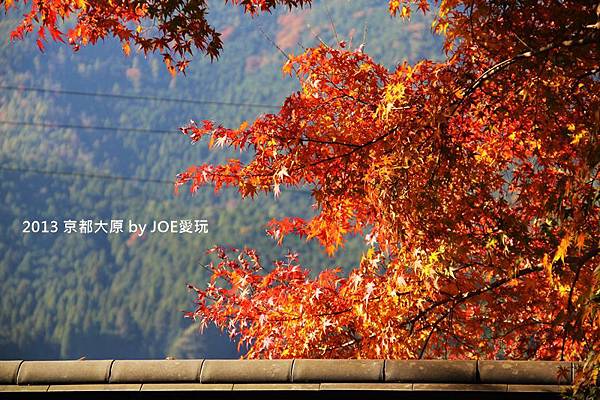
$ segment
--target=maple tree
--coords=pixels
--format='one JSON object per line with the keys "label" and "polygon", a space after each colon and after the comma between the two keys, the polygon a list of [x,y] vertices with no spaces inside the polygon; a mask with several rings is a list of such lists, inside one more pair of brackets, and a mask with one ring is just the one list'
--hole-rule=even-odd
{"label": "maple tree", "polygon": [[[212,320],[249,347],[249,357],[440,357],[579,358],[599,348],[600,319],[597,310],[600,270],[598,260],[600,124],[597,2],[563,2],[561,8],[552,2],[473,2],[443,1],[434,28],[445,33],[448,60],[438,63],[425,60],[414,65],[402,64],[390,72],[359,49],[322,45],[290,58],[282,70],[297,77],[303,89],[287,98],[279,113],[261,116],[252,124],[230,129],[205,121],[182,128],[194,141],[210,136],[210,146],[229,146],[254,152],[253,160],[246,164],[234,159],[224,165],[193,166],[179,176],[179,184],[189,183],[192,191],[208,183],[237,187],[243,197],[252,197],[259,191],[279,193],[281,186],[311,185],[317,213],[310,219],[290,218],[270,222],[270,233],[278,240],[291,233],[318,240],[330,254],[341,246],[347,233],[364,233],[371,247],[357,267],[344,277],[340,271],[326,271],[312,279],[292,255],[266,273],[256,255],[247,249],[234,259],[217,249],[221,262],[213,268],[213,283],[206,289],[198,289],[198,308],[192,315],[205,323]],[[391,12],[410,16],[410,2],[390,2]],[[428,2],[415,2],[426,11]]]}
{"label": "maple tree", "polygon": [[[318,240],[330,254],[343,244],[345,234],[363,233],[372,247],[347,277],[338,270],[327,270],[312,279],[293,254],[266,272],[255,253],[246,248],[236,258],[217,248],[220,262],[212,267],[213,279],[207,289],[197,289],[198,307],[191,315],[203,323],[214,322],[249,348],[248,357],[311,357],[414,358],[418,357],[580,359],[589,353],[596,364],[600,338],[599,289],[600,269],[598,261],[600,124],[597,2],[564,2],[562,9],[552,2],[540,3],[443,2],[434,28],[445,33],[448,59],[440,64],[425,60],[413,65],[403,64],[390,72],[358,49],[321,45],[289,59],[282,70],[299,78],[302,90],[288,97],[279,113],[261,116],[253,123],[232,130],[207,121],[182,128],[195,141],[210,136],[210,146],[228,146],[253,152],[253,159],[245,165],[235,159],[224,165],[195,165],[179,176],[179,183],[189,183],[193,192],[206,183],[237,187],[243,197],[252,197],[260,191],[278,193],[282,186],[311,185],[317,212],[313,219],[288,218],[270,223],[270,234],[278,240],[291,233]],[[392,12],[409,15],[409,4],[391,3]]]}
{"label": "maple tree", "polygon": [[[248,347],[247,357],[474,358],[588,359],[587,382],[594,379],[600,359],[600,141],[600,3],[596,1],[473,1],[446,0],[437,2],[432,28],[445,37],[446,61],[423,60],[413,65],[402,63],[391,71],[343,41],[332,47],[323,43],[287,60],[282,71],[298,78],[302,90],[290,95],[276,114],[266,114],[233,130],[207,120],[181,128],[195,142],[207,137],[210,147],[231,147],[253,153],[248,164],[234,159],[225,164],[192,166],[177,177],[177,186],[188,184],[193,193],[205,185],[237,188],[242,197],[254,198],[260,192],[279,194],[282,187],[310,186],[316,212],[310,219],[291,217],[269,222],[269,232],[279,243],[289,233],[319,241],[330,255],[343,246],[346,235],[363,234],[370,248],[347,276],[340,270],[327,270],[312,278],[293,253],[266,269],[254,251],[213,249],[220,261],[210,267],[213,276],[207,288],[190,287],[197,293],[197,310],[188,314],[205,325],[211,321]],[[193,32],[178,28],[205,22],[204,15],[186,14],[173,26],[161,25],[160,38],[150,39],[127,27],[129,22],[155,18],[175,3],[182,7],[189,2],[121,2],[118,11],[102,9],[99,2],[32,2],[46,7],[32,10],[15,33],[16,38],[32,28],[31,18],[44,14],[42,26],[54,33],[56,17],[76,12],[83,31],[67,35],[91,42],[111,33],[126,41],[132,39],[147,51],[174,51],[184,57],[191,54],[192,44],[212,57],[219,52],[218,34],[206,25]],[[427,0],[391,0],[389,13],[406,19],[415,11],[430,12]],[[301,6],[309,1],[232,1],[253,13],[280,5]],[[149,7],[139,16],[134,11],[145,4]],[[187,34],[205,38],[192,43]]]}

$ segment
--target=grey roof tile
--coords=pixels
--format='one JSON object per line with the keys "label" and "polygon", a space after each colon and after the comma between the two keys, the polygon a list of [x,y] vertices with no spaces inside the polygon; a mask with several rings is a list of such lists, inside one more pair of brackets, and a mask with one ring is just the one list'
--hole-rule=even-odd
{"label": "grey roof tile", "polygon": [[169,382],[199,382],[199,376],[203,360],[116,360],[111,367],[110,383],[135,383],[158,382],[166,383]]}
{"label": "grey roof tile", "polygon": [[562,373],[561,384],[571,384],[573,362],[528,361],[460,361],[434,360],[403,361],[399,360],[300,360],[112,360],[78,361],[0,361],[0,394],[21,391],[79,392],[130,391],[155,392],[196,391],[200,392],[273,391],[277,392],[302,391],[361,391],[412,392],[420,397],[428,392],[433,396],[464,392],[464,396],[476,395],[480,392],[501,393],[506,392],[527,394],[531,392],[533,396],[557,396],[566,386],[559,386],[559,378]]}
{"label": "grey roof tile", "polygon": [[384,360],[343,360],[321,359],[316,360],[304,359],[294,360],[292,375],[293,382],[317,382],[321,383],[332,382],[372,382],[383,381],[383,374]]}
{"label": "grey roof tile", "polygon": [[572,364],[569,362],[545,361],[479,361],[478,366],[480,381],[484,383],[532,384],[544,384],[551,385],[572,383]]}
{"label": "grey roof tile", "polygon": [[11,360],[9,361],[0,361],[0,384],[16,384],[17,374],[19,367],[23,360]]}
{"label": "grey roof tile", "polygon": [[202,367],[200,381],[203,383],[271,383],[290,382],[292,364],[292,360],[206,360]]}
{"label": "grey roof tile", "polygon": [[17,379],[18,385],[29,384],[58,384],[65,383],[69,384],[84,383],[107,383],[112,360],[78,360],[74,361],[24,361],[20,366]]}
{"label": "grey roof tile", "polygon": [[392,382],[432,383],[473,383],[477,382],[477,361],[470,361],[428,360],[386,360],[385,365],[385,382]]}

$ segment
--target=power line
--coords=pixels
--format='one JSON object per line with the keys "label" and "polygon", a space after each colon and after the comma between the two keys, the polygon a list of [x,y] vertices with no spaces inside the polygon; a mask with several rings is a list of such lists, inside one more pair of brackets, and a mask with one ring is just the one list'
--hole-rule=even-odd
{"label": "power line", "polygon": [[[170,180],[147,178],[138,177],[122,176],[103,174],[98,174],[70,171],[57,171],[33,168],[10,167],[4,166],[0,166],[0,170],[12,172],[29,173],[33,173],[46,175],[67,176],[84,178],[97,179],[121,181],[131,181],[149,183],[171,184],[174,185],[174,181]],[[310,191],[301,189],[290,188],[286,188],[282,191],[305,193],[310,193]]]}
{"label": "power line", "polygon": [[31,168],[21,168],[0,166],[0,170],[15,172],[33,173],[47,175],[70,176],[86,178],[110,180],[131,181],[151,183],[174,184],[174,181],[158,179],[123,176],[110,175],[87,173],[71,171],[56,171]]}
{"label": "power line", "polygon": [[0,89],[5,90],[36,92],[41,93],[62,94],[78,96],[96,97],[113,98],[133,100],[158,101],[180,103],[206,105],[212,105],[238,107],[263,108],[278,109],[280,106],[265,104],[241,102],[233,102],[206,100],[182,99],[165,97],[138,95],[115,94],[96,92],[90,92],[71,90],[45,89],[32,87],[20,86],[0,85]]}
{"label": "power line", "polygon": [[0,124],[16,126],[30,126],[46,128],[67,129],[93,130],[106,131],[124,131],[136,133],[147,133],[170,134],[174,133],[175,131],[168,130],[125,127],[112,127],[92,126],[69,124],[40,123],[21,121],[0,120]]}

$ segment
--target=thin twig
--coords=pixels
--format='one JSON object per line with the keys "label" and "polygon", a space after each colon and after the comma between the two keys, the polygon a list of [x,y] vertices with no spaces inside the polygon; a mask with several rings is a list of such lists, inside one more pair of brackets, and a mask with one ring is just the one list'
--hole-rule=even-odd
{"label": "thin twig", "polygon": [[339,44],[340,42],[335,26],[331,12],[327,4],[325,2],[324,4],[325,8],[327,16],[328,16],[336,42],[337,43]]}

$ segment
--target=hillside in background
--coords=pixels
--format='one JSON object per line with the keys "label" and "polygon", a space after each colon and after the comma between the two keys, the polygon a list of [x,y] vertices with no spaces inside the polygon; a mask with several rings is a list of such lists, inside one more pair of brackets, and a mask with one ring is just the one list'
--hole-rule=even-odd
{"label": "hillside in background", "polygon": [[[217,63],[198,58],[189,67],[186,76],[170,77],[158,57],[124,56],[116,43],[107,42],[72,53],[67,47],[48,44],[46,53],[40,53],[32,40],[10,43],[7,38],[16,21],[7,15],[0,20],[0,133],[0,327],[0,358],[89,358],[236,357],[235,346],[212,329],[201,336],[190,320],[183,319],[181,311],[193,309],[192,296],[186,291],[186,283],[204,284],[204,266],[212,260],[204,251],[216,244],[256,248],[265,260],[279,258],[290,249],[300,252],[302,263],[316,271],[338,265],[348,269],[357,263],[364,246],[359,238],[351,240],[340,254],[330,259],[318,246],[289,238],[279,248],[265,234],[265,223],[274,217],[308,215],[311,211],[310,195],[304,191],[285,191],[277,200],[268,195],[241,203],[235,191],[214,195],[209,187],[192,197],[187,191],[175,197],[171,180],[191,163],[220,162],[232,155],[210,150],[200,144],[192,146],[177,130],[189,120],[212,119],[233,127],[260,114],[276,111],[276,106],[297,87],[294,81],[281,75],[283,56],[274,44],[287,53],[297,53],[321,40],[335,44],[330,20],[334,21],[338,37],[357,47],[366,39],[366,49],[375,59],[392,68],[398,62],[440,57],[440,40],[430,33],[430,20],[416,15],[409,22],[390,18],[379,1],[336,1],[318,2],[310,9],[278,13],[252,18],[217,1],[209,18],[225,36],[225,49]],[[129,234],[23,234],[23,220],[93,220],[128,219],[144,222],[200,218],[209,220],[209,234],[152,234],[137,238]],[[56,93],[63,90],[131,96],[135,98],[85,96]],[[196,103],[147,99],[150,97],[193,99]],[[16,87],[42,88],[47,91],[12,90]],[[137,177],[137,182],[115,177]],[[199,103],[206,100],[229,104]]]}

